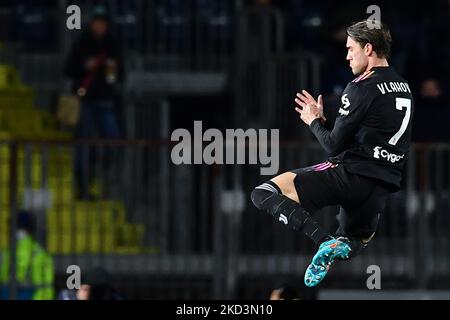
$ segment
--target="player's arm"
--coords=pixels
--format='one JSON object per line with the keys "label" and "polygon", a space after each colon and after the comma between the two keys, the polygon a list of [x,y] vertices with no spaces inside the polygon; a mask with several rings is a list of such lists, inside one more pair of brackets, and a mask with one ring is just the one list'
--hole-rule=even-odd
{"label": "player's arm", "polygon": [[[311,130],[327,153],[331,155],[336,155],[348,146],[352,141],[355,133],[367,109],[367,95],[361,90],[355,90],[347,87],[342,97],[342,101],[335,124],[332,130],[327,129],[323,124],[321,120],[321,112],[323,108],[322,100],[320,96],[316,104],[312,103],[306,104],[302,101],[296,99],[296,103],[303,108],[295,108],[302,120],[309,125]],[[359,98],[364,95],[365,100]]]}

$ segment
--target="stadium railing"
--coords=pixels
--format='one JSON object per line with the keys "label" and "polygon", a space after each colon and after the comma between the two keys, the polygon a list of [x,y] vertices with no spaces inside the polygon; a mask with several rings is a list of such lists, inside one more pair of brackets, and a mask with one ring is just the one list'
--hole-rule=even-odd
{"label": "stadium railing", "polygon": [[[314,251],[312,244],[301,234],[288,230],[268,215],[258,212],[251,203],[249,195],[253,187],[269,178],[260,176],[258,165],[174,165],[171,161],[172,142],[143,140],[125,141],[8,141],[0,145],[0,167],[1,249],[11,245],[8,221],[11,212],[23,208],[31,210],[37,217],[36,237],[55,257],[58,276],[62,279],[68,266],[76,264],[84,268],[100,264],[113,273],[130,291],[130,295],[139,294],[129,287],[139,279],[150,279],[140,283],[141,289],[145,286],[158,288],[160,296],[176,297],[176,288],[183,287],[183,297],[230,298],[251,290],[243,286],[265,282],[248,279],[270,279],[282,275],[301,276]],[[415,144],[409,156],[406,168],[407,174],[402,190],[389,198],[376,236],[365,252],[351,262],[340,263],[335,266],[327,282],[326,287],[364,287],[369,265],[380,266],[384,287],[443,288],[448,284],[450,260],[448,254],[450,241],[449,196],[449,167],[450,146],[445,144]],[[280,171],[321,162],[325,156],[318,145],[283,142],[280,148]],[[337,208],[331,207],[317,212],[316,217],[331,233],[335,230]],[[192,286],[192,292],[186,288],[198,278],[197,286]],[[156,292],[148,291],[146,297],[158,297]],[[15,160],[16,171],[10,170]],[[161,281],[172,284],[166,288]],[[78,156],[82,164],[76,163]]]}

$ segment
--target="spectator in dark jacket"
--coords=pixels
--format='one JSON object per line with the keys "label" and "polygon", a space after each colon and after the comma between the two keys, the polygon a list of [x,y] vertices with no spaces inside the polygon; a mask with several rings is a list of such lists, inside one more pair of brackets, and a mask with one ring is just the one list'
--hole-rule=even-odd
{"label": "spectator in dark jacket", "polygon": [[[120,137],[116,108],[116,104],[118,96],[118,85],[122,82],[123,74],[123,61],[118,45],[110,32],[108,15],[105,7],[99,6],[95,8],[89,28],[73,46],[65,65],[65,74],[72,80],[73,90],[81,99],[81,107],[80,120],[75,132],[75,139],[91,139],[96,138],[115,139]],[[87,151],[87,147],[79,146],[75,156],[75,168],[78,190],[84,192],[79,196],[83,198],[87,196],[86,192],[93,177],[86,177],[85,173],[93,170],[87,170],[86,166],[93,159],[86,159],[88,154],[94,154]]]}
{"label": "spectator in dark jacket", "polygon": [[439,80],[437,77],[429,76],[423,79],[418,90],[417,107],[413,119],[413,140],[419,142],[446,142],[450,141],[450,127],[448,124],[448,120],[450,117],[450,109],[447,102],[449,100],[445,94],[446,91],[443,86],[444,82]]}

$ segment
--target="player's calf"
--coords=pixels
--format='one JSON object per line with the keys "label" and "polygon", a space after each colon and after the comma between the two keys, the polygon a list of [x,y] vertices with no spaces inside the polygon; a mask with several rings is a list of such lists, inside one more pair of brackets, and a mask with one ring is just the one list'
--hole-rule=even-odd
{"label": "player's calf", "polygon": [[266,211],[272,215],[276,220],[297,230],[302,226],[304,218],[301,214],[295,214],[296,208],[296,203],[282,194],[280,189],[273,181],[268,181],[256,187],[251,194],[252,201],[257,208],[261,210]]}
{"label": "player's calf", "polygon": [[268,181],[256,187],[251,194],[252,201],[257,208],[267,212],[273,216],[278,221],[290,227],[295,230],[299,230],[312,239],[316,243],[320,243],[329,236],[312,218],[303,208],[300,204],[282,194],[280,189],[273,181]]}

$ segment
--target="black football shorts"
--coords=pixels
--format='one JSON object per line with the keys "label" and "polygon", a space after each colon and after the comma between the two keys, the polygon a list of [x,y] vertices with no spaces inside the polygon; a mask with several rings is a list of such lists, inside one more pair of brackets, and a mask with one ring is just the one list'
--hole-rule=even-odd
{"label": "black football shorts", "polygon": [[390,192],[388,186],[374,179],[351,173],[345,169],[345,164],[339,163],[324,162],[313,166],[292,170],[296,175],[294,182],[300,203],[305,210],[312,214],[319,209],[328,206],[340,205],[340,211],[338,217],[339,227],[335,235],[364,239],[370,238],[376,231],[380,215],[384,208],[386,199]]}

